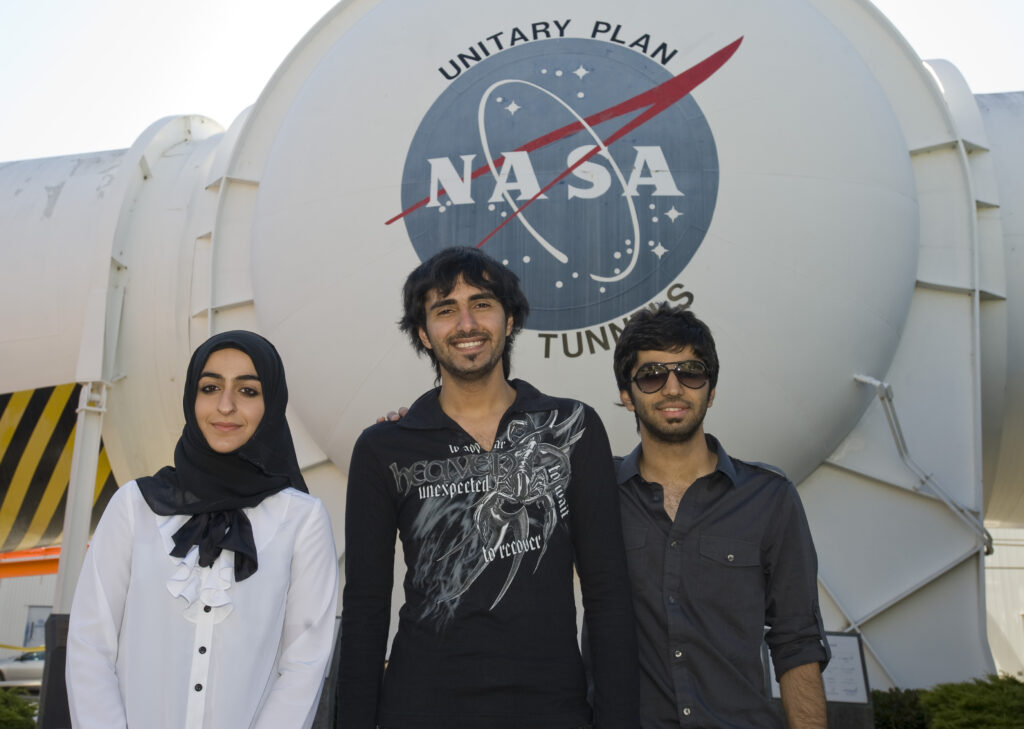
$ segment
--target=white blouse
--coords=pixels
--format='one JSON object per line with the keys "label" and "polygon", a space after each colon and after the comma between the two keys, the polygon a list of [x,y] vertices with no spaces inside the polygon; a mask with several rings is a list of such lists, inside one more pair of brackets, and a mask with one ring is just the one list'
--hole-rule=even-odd
{"label": "white blouse", "polygon": [[67,641],[67,687],[74,729],[308,729],[312,724],[332,647],[337,595],[337,560],[329,518],[320,500],[290,488],[266,498],[257,506],[243,509],[251,522],[258,553],[258,570],[245,581],[234,583],[234,551],[224,550],[211,567],[198,567],[198,548],[194,546],[184,559],[171,557],[172,536],[189,517],[185,515],[158,516],[149,508],[133,480],[118,490],[106,508],[88,550],[74,598]]}

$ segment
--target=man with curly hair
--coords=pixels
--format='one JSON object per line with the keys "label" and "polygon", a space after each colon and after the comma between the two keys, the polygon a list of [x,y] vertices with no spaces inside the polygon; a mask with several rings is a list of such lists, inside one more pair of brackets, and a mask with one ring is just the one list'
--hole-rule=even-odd
{"label": "man with curly hair", "polygon": [[[347,729],[574,729],[592,724],[600,729],[637,729],[638,724],[636,639],[622,541],[616,485],[607,435],[595,411],[578,401],[544,395],[523,380],[509,379],[512,344],[530,310],[514,273],[473,247],[442,250],[410,273],[403,290],[404,314],[400,326],[418,352],[429,355],[440,385],[419,398],[400,421],[381,422],[365,430],[354,447],[348,479],[345,567],[339,685],[339,725]],[[406,567],[405,598],[386,670],[385,665],[396,532],[402,541]],[[593,711],[588,704],[586,679],[577,642],[573,567],[580,576],[594,675]]]}

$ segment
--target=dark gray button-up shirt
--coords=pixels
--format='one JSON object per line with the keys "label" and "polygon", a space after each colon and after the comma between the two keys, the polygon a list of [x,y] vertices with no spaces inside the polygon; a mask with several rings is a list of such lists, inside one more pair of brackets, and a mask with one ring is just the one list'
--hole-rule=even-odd
{"label": "dark gray button-up shirt", "polygon": [[816,555],[798,492],[787,478],[765,466],[731,459],[715,438],[706,435],[709,447],[719,456],[715,472],[694,482],[683,496],[673,523],[664,510],[662,486],[645,481],[638,472],[639,446],[618,464],[623,529],[637,618],[641,669],[641,722],[644,729],[687,727],[706,729],[782,729],[785,725],[765,694],[761,652],[762,639],[767,641],[778,677],[797,665],[828,661],[830,656],[818,605]]}

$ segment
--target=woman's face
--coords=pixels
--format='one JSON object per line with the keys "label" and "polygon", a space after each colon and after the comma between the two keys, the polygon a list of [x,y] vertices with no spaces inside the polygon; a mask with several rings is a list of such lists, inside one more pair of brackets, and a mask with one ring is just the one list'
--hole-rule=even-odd
{"label": "woman's face", "polygon": [[213,352],[207,359],[199,378],[195,409],[197,423],[209,446],[218,453],[229,453],[237,450],[251,438],[264,415],[265,407],[261,382],[250,357],[242,351],[235,349],[223,349]]}

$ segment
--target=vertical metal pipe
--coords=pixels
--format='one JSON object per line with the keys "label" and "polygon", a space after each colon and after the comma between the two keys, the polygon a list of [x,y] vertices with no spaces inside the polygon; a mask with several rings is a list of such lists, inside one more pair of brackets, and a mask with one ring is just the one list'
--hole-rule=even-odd
{"label": "vertical metal pipe", "polygon": [[103,415],[105,411],[107,388],[104,382],[92,382],[83,384],[80,395],[73,449],[70,479],[66,501],[61,553],[54,599],[54,613],[69,613],[74,591],[81,569],[89,536],[90,520],[95,492]]}

